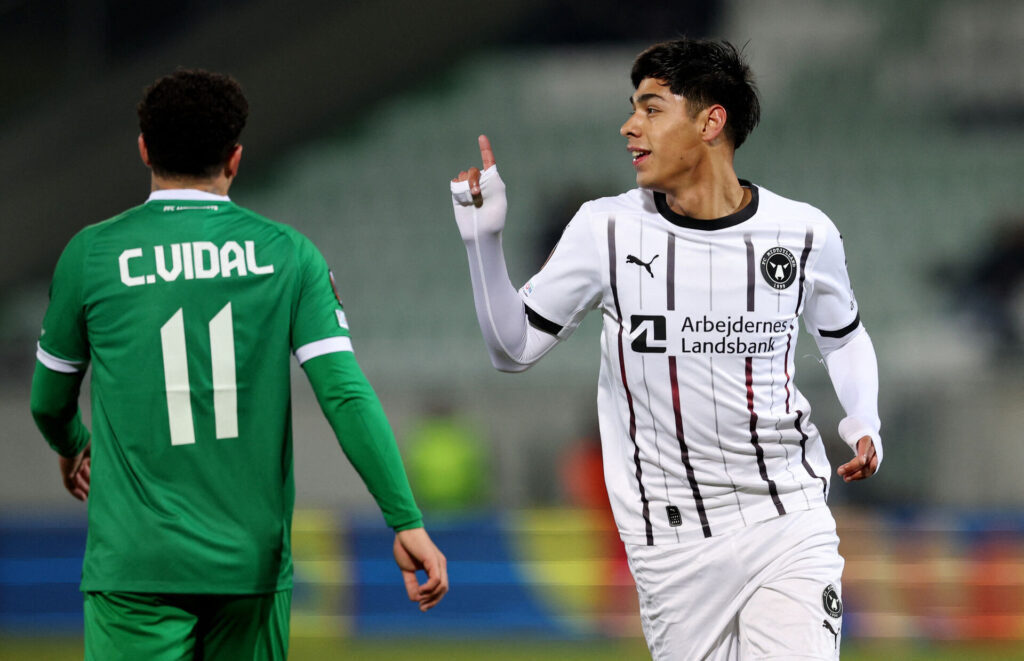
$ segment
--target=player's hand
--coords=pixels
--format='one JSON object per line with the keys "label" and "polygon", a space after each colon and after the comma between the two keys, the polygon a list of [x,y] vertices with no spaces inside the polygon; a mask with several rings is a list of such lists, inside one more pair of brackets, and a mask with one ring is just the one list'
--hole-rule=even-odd
{"label": "player's hand", "polygon": [[90,488],[91,456],[91,443],[83,451],[74,457],[59,457],[60,470],[64,486],[71,495],[82,502],[87,500]]}
{"label": "player's hand", "polygon": [[840,466],[837,470],[838,475],[848,482],[865,479],[874,474],[877,470],[879,461],[874,444],[870,436],[862,436],[857,443],[857,453],[854,459]]}
{"label": "player's hand", "polygon": [[[480,184],[481,170],[475,167],[471,167],[468,171],[461,171],[458,176],[452,179],[453,183],[468,181],[470,194],[471,194],[474,206],[481,207],[483,203],[483,198]],[[486,135],[480,135],[478,138],[478,143],[480,150],[483,167],[484,171],[496,165],[492,147]]]}
{"label": "player's hand", "polygon": [[[423,528],[414,528],[396,533],[394,545],[394,557],[401,571],[409,599],[418,603],[420,611],[425,612],[438,604],[449,588],[446,559],[442,552],[436,547]],[[422,584],[418,583],[416,570],[424,570],[427,575],[427,581]]]}
{"label": "player's hand", "polygon": [[494,154],[489,141],[485,135],[481,135],[478,140],[484,170],[472,167],[452,179],[450,185],[455,216],[463,240],[468,242],[477,240],[483,235],[499,235],[504,227],[507,205],[505,193],[505,186],[498,173]]}

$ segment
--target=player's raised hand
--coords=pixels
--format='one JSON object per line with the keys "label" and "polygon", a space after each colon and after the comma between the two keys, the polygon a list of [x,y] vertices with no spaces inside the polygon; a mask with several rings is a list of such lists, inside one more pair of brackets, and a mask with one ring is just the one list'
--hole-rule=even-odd
{"label": "player's raised hand", "polygon": [[74,457],[59,457],[60,470],[64,486],[71,495],[80,501],[86,501],[88,497],[90,486],[91,460],[91,443],[80,453]]}
{"label": "player's raised hand", "polygon": [[871,436],[862,436],[857,443],[857,454],[852,460],[840,466],[837,470],[838,475],[848,482],[865,479],[874,474],[877,470],[879,461]]}
{"label": "player's raised hand", "polygon": [[[470,191],[475,206],[480,207],[483,203],[480,184],[481,170],[475,167],[471,167],[468,171],[461,171],[458,176],[451,181],[456,182],[468,181]],[[484,171],[496,165],[493,150],[486,135],[479,135],[478,142]]]}
{"label": "player's raised hand", "polygon": [[[401,571],[409,599],[418,603],[421,611],[425,612],[438,604],[449,588],[446,560],[445,556],[434,544],[423,528],[414,528],[396,533],[393,551],[395,559]],[[427,572],[427,582],[419,584],[416,574],[417,569]]]}
{"label": "player's raised hand", "polygon": [[507,205],[504,184],[498,174],[493,150],[486,135],[480,135],[478,139],[483,171],[476,167],[470,167],[451,180],[451,190],[456,220],[464,240],[474,240],[482,234],[496,234],[501,232],[504,226]]}

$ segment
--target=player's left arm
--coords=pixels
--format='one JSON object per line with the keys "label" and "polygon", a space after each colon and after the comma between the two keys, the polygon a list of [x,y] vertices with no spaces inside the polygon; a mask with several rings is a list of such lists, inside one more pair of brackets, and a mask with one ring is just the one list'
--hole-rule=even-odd
{"label": "player's left arm", "polygon": [[32,383],[30,408],[34,421],[47,442],[59,454],[59,465],[64,487],[76,498],[85,502],[89,493],[91,461],[89,454],[90,433],[81,420],[78,398],[84,372],[65,373],[53,370],[37,361]]}
{"label": "player's left arm", "polygon": [[[421,514],[415,503],[393,433],[378,398],[349,350],[319,355],[302,363],[319,403],[347,457],[362,479],[381,510],[388,525],[395,529],[394,556],[402,575],[409,599],[418,603],[420,610],[425,612],[437,605],[448,590],[449,584],[445,557],[432,541],[424,528]],[[417,570],[425,571],[428,579],[420,584],[416,575]]]}
{"label": "player's left arm", "polygon": [[805,323],[816,342],[823,357],[839,401],[847,416],[839,423],[839,435],[855,453],[855,457],[838,468],[837,473],[847,482],[864,479],[878,471],[883,455],[878,408],[878,372],[876,355],[869,335],[861,322],[857,303],[850,284],[842,238],[830,222],[824,235],[825,243],[813,266],[813,275],[804,314]]}

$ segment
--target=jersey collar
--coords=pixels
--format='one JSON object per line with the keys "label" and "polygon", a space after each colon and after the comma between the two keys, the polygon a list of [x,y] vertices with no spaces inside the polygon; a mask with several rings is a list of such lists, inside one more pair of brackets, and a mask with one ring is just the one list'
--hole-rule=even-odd
{"label": "jersey collar", "polygon": [[732,227],[750,219],[757,212],[759,199],[757,186],[746,180],[739,179],[740,185],[751,190],[751,200],[745,207],[734,213],[720,218],[712,219],[697,219],[674,212],[668,205],[665,194],[660,192],[653,192],[655,205],[660,215],[673,224],[685,228],[710,231]]}
{"label": "jersey collar", "polygon": [[177,200],[216,201],[227,202],[231,199],[225,195],[219,195],[196,189],[187,188],[185,189],[168,189],[152,191],[146,201],[147,202],[161,200]]}

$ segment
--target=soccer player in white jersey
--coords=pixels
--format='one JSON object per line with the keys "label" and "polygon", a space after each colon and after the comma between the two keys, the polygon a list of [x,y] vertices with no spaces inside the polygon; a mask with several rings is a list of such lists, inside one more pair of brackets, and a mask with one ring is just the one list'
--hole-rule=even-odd
{"label": "soccer player in white jersey", "polygon": [[877,408],[877,363],[849,282],[841,236],[827,216],[810,205],[789,200],[736,176],[733,155],[759,120],[759,104],[751,72],[735,48],[727,43],[683,39],[654,45],[638,55],[632,70],[632,113],[622,128],[639,187],[621,195],[586,202],[572,219],[545,266],[517,292],[509,280],[500,242],[506,214],[505,190],[487,137],[478,140],[485,169],[470,168],[451,181],[456,220],[468,252],[477,316],[494,366],[503,371],[524,371],[572,333],[589,310],[600,310],[603,322],[598,405],[605,477],[616,521],[638,590],[644,633],[654,659],[838,659],[842,627],[841,576],[843,565],[834,521],[827,506],[830,468],[820,435],[808,417],[810,406],[793,382],[799,316],[818,345],[845,413],[838,431],[856,456],[837,470],[846,482],[867,478],[877,470],[882,457]]}

